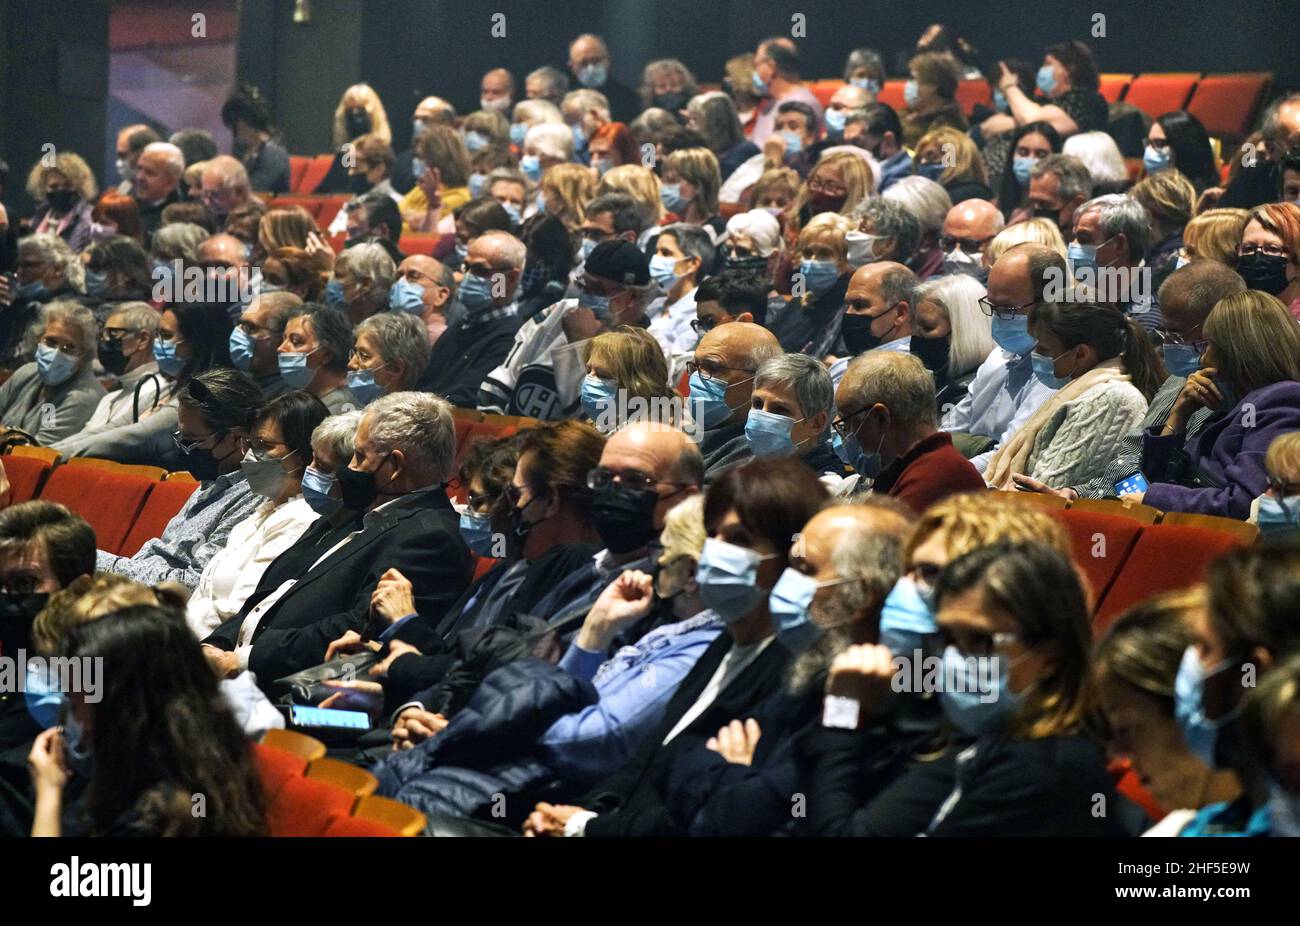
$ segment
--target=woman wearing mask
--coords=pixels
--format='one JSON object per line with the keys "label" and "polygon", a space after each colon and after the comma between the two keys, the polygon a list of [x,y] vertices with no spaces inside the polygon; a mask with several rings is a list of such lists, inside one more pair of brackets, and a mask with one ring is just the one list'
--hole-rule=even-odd
{"label": "woman wearing mask", "polygon": [[334,113],[332,128],[332,141],[336,154],[328,172],[316,189],[315,193],[349,193],[349,169],[344,163],[344,155],[354,152],[352,146],[362,136],[369,134],[391,146],[392,136],[389,122],[384,106],[377,93],[367,84],[362,83],[351,86],[344,92]]}
{"label": "woman wearing mask", "polygon": [[680,399],[667,384],[668,370],[664,354],[658,342],[645,329],[622,326],[598,335],[587,343],[584,350],[585,377],[580,392],[581,404],[587,417],[601,433],[608,435],[632,420],[647,420],[674,427],[682,421],[684,406]]}
{"label": "woman wearing mask", "polygon": [[712,239],[718,240],[725,230],[725,223],[718,214],[719,207],[718,194],[722,182],[717,158],[706,148],[687,148],[672,152],[663,163],[661,197],[664,208],[687,224],[705,226]]}
{"label": "woman wearing mask", "polygon": [[865,48],[858,48],[851,51],[846,59],[843,75],[844,81],[869,93],[873,101],[883,87],[886,76],[882,59],[879,53],[873,49]]}
{"label": "woman wearing mask", "polygon": [[802,354],[786,354],[763,362],[755,373],[751,405],[743,437],[720,449],[716,459],[711,459],[709,481],[728,464],[728,445],[739,455],[759,457],[790,457],[801,461],[833,491],[848,472],[831,446],[829,424],[834,406],[833,388],[829,372],[820,359]]}
{"label": "woman wearing mask", "polygon": [[775,268],[780,256],[781,233],[779,220],[764,208],[735,214],[727,222],[724,249],[726,270],[746,270],[758,274],[770,287]]}
{"label": "woman wearing mask", "polygon": [[1175,680],[1184,654],[1193,641],[1191,628],[1197,611],[1205,607],[1203,590],[1195,589],[1159,595],[1132,607],[1115,619],[1095,648],[1093,658],[1101,709],[1110,732],[1110,751],[1113,757],[1130,761],[1139,780],[1161,812],[1167,813],[1147,835],[1175,835],[1202,807],[1216,802],[1233,800],[1241,794],[1241,785],[1231,770],[1216,770],[1187,746],[1175,715]]}
{"label": "woman wearing mask", "polygon": [[[545,99],[536,98],[521,100],[514,106],[513,117],[508,130],[509,140],[513,148],[521,157],[524,153],[524,148],[528,132],[537,125],[546,124],[564,125],[565,121],[561,110],[553,103]],[[565,124],[565,131],[569,133],[569,139],[572,144],[572,133]]]}
{"label": "woman wearing mask", "polygon": [[0,370],[14,370],[31,360],[30,328],[38,323],[44,306],[55,300],[82,302],[84,290],[84,265],[63,239],[53,235],[28,235],[19,240],[15,279],[12,283],[8,275],[0,275],[0,337]]}
{"label": "woman wearing mask", "polygon": [[828,353],[838,333],[838,325],[832,324],[843,310],[844,298],[853,269],[848,263],[846,237],[852,229],[851,220],[835,213],[828,212],[815,216],[798,235],[796,254],[801,258],[792,276],[795,295],[776,312],[769,311],[767,326],[777,337],[784,351],[820,357]]}
{"label": "woman wearing mask", "polygon": [[1214,152],[1205,128],[1197,118],[1186,111],[1176,110],[1162,115],[1153,120],[1147,136],[1147,143],[1143,159],[1147,177],[1172,169],[1182,174],[1193,184],[1197,197],[1208,188],[1220,185],[1220,174],[1215,162]]}
{"label": "woman wearing mask", "polygon": [[1259,526],[1261,534],[1267,538],[1279,537],[1288,538],[1300,533],[1300,432],[1289,432],[1276,437],[1269,446],[1265,459],[1265,465],[1268,475],[1269,489],[1253,503],[1249,520]]}
{"label": "woman wearing mask", "polygon": [[1023,481],[1030,488],[1042,483],[1055,489],[1102,476],[1106,462],[1114,458],[1122,438],[1143,420],[1151,398],[1169,375],[1140,327],[1116,309],[1092,303],[1040,303],[1030,308],[1028,329],[1037,340],[1031,360],[1034,375],[1054,393],[992,457],[984,474],[990,486],[1008,491]]}
{"label": "woman wearing mask", "polygon": [[[1095,694],[1089,668],[1090,633],[1085,595],[1068,557],[1044,546],[1001,542],[954,559],[938,574],[933,597],[938,629],[928,657],[936,659],[939,701],[953,733],[938,754],[913,763],[886,783],[873,781],[863,801],[859,771],[850,773],[825,759],[813,765],[805,787],[819,798],[810,802],[810,823],[814,832],[877,836],[1048,835],[1123,835],[1115,814],[1095,815],[1098,794],[1111,806],[1115,798],[1102,747],[1094,727]],[[826,740],[871,741],[871,721],[890,697],[895,664],[888,646],[857,646],[845,651],[832,663],[820,733]],[[914,678],[921,669],[905,663]]]}
{"label": "woman wearing mask", "polygon": [[381,312],[366,319],[355,329],[355,344],[349,356],[347,381],[349,389],[360,404],[367,405],[376,398],[394,392],[414,390],[428,363],[430,348],[427,327],[419,316],[401,312]]}
{"label": "woman wearing mask", "polygon": [[1036,77],[1036,89],[1043,96],[1037,102],[1020,84],[1019,77],[1003,62],[999,63],[998,89],[1004,94],[1010,110],[1009,114],[984,122],[985,136],[1008,131],[1031,122],[1041,121],[1050,123],[1063,139],[1076,133],[1106,130],[1108,120],[1108,104],[1098,91],[1099,79],[1097,68],[1090,49],[1083,41],[1073,40],[1048,47]]}
{"label": "woman wearing mask", "polygon": [[[102,239],[83,252],[82,259],[85,266],[86,299],[98,308],[109,302],[137,301],[148,302],[152,300],[156,282],[148,255],[134,239],[118,235]],[[100,308],[101,318],[104,309]]]}
{"label": "woman wearing mask", "polygon": [[618,122],[608,122],[593,132],[588,142],[588,149],[590,156],[590,167],[598,182],[611,169],[626,165],[640,165],[639,151],[626,125]]}
{"label": "woman wearing mask", "polygon": [[709,91],[692,97],[686,105],[686,127],[700,134],[719,162],[721,180],[725,181],[736,168],[760,152],[759,148],[746,139],[734,104],[728,95],[720,91]]}
{"label": "woman wearing mask", "polygon": [[332,415],[353,410],[363,405],[348,386],[348,362],[354,346],[354,335],[347,317],[341,310],[317,304],[309,304],[292,308],[287,314],[283,339],[277,351],[281,378],[289,389],[307,391],[321,400]]}
{"label": "woman wearing mask", "polygon": [[1286,202],[1261,205],[1250,211],[1237,250],[1236,269],[1250,288],[1277,297],[1296,319],[1300,321],[1300,205]]}
{"label": "woman wearing mask", "polygon": [[916,174],[941,184],[948,193],[953,204],[969,199],[993,200],[994,194],[988,185],[984,164],[974,143],[967,134],[947,126],[943,126],[925,133],[916,146]]}
{"label": "woman wearing mask", "polygon": [[440,229],[440,224],[446,222],[456,210],[470,201],[472,195],[469,186],[471,170],[469,152],[459,133],[449,126],[434,125],[424,132],[414,141],[415,153],[425,168],[416,178],[416,184],[398,204],[404,220],[404,231],[416,233],[429,233]]}
{"label": "woman wearing mask", "polygon": [[[248,836],[267,834],[261,790],[248,741],[179,612],[164,607],[136,606],[73,628],[67,637],[67,654],[77,660],[95,660],[103,665],[104,689],[93,702],[80,693],[70,694],[68,720],[39,734],[28,760],[37,799],[32,835],[57,836],[64,834],[64,792],[72,768],[89,776],[85,805],[73,828],[84,835],[189,835]],[[194,814],[193,795],[203,794],[205,814]]]}
{"label": "woman wearing mask", "polygon": [[968,130],[968,123],[955,96],[960,77],[958,68],[953,58],[937,53],[927,52],[914,56],[909,63],[910,78],[904,88],[905,109],[900,114],[903,126],[905,143],[913,148],[926,133],[941,126],[950,126],[962,132]]}
{"label": "woman wearing mask", "polygon": [[[796,197],[782,216],[787,242],[793,242],[805,226],[816,216],[827,213],[833,213],[846,216],[871,196],[873,185],[871,171],[863,160],[851,152],[843,151],[827,155],[814,166]],[[764,208],[757,196],[753,201],[756,208]]]}
{"label": "woman wearing mask", "polygon": [[912,333],[909,348],[935,376],[938,408],[952,407],[963,398],[975,372],[995,347],[991,334],[991,320],[980,308],[979,301],[987,292],[984,285],[968,275],[954,274],[923,283],[914,314]]}
{"label": "woman wearing mask", "polygon": [[1063,142],[1060,135],[1049,122],[1035,121],[1016,128],[1010,137],[1009,154],[999,175],[997,202],[1005,218],[1010,219],[1013,214],[1027,208],[1030,171],[1037,162],[1051,154],[1061,152]]}
{"label": "woman wearing mask", "polygon": [[91,311],[76,303],[59,301],[46,305],[41,312],[42,328],[35,350],[35,360],[18,368],[0,388],[0,444],[27,443],[46,446],[79,432],[94,412],[106,391],[94,376],[93,364],[96,354],[97,325]]}
{"label": "woman wearing mask", "polygon": [[525,321],[564,297],[566,284],[575,266],[573,239],[563,222],[551,216],[538,214],[525,221],[518,235],[527,247],[524,271],[520,280],[516,306],[517,317]]}
{"label": "woman wearing mask", "polygon": [[267,566],[297,541],[319,515],[302,497],[302,477],[312,458],[311,436],[318,425],[327,417],[327,410],[320,400],[304,392],[291,392],[273,399],[258,413],[241,467],[253,493],[262,500],[255,512],[233,528],[224,547],[206,564],[187,606],[186,621],[198,640],[206,637],[221,623],[239,613],[250,595],[255,591]]}
{"label": "woman wearing mask", "polygon": [[686,109],[688,101],[698,93],[695,77],[683,63],[675,59],[662,59],[648,63],[644,68],[639,92],[643,110],[655,107],[663,109],[680,119],[682,111]]}
{"label": "woman wearing mask", "polygon": [[63,151],[57,154],[52,165],[47,165],[44,157],[29,172],[26,187],[28,194],[38,206],[30,219],[33,234],[53,234],[66,241],[72,250],[79,252],[91,243],[94,221],[92,217],[97,191],[94,175],[82,157],[72,152]]}
{"label": "woman wearing mask", "polygon": [[[1252,289],[1220,300],[1201,328],[1208,345],[1201,355],[1201,369],[1189,375],[1162,428],[1149,428],[1144,438],[1141,471],[1151,485],[1145,492],[1125,496],[1166,511],[1187,511],[1246,519],[1252,503],[1269,485],[1263,457],[1273,439],[1283,432],[1300,430],[1300,332],[1295,321],[1276,298]],[[1202,407],[1216,413],[1189,442],[1185,436],[1189,416]]]}
{"label": "woman wearing mask", "polygon": [[341,491],[337,483],[337,473],[340,468],[347,466],[353,455],[355,433],[362,416],[360,409],[325,418],[311,434],[311,458],[301,477],[301,488],[304,501],[318,514],[339,522],[351,515],[341,507]]}
{"label": "woman wearing mask", "polygon": [[[574,157],[573,136],[568,127],[562,123],[542,123],[529,129],[522,147],[524,152],[519,161],[519,168],[529,182],[535,185],[540,183],[544,175],[556,166],[572,162]],[[539,196],[533,204],[539,211],[543,205]]]}

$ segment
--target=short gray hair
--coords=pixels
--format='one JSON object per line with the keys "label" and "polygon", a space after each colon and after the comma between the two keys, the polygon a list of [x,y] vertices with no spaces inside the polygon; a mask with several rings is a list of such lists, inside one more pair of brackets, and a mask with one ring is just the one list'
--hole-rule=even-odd
{"label": "short gray hair", "polygon": [[373,280],[376,287],[376,296],[381,298],[381,305],[387,302],[389,291],[397,278],[397,268],[392,258],[382,246],[373,242],[363,242],[343,250],[335,264],[336,271],[339,266],[343,266],[355,273]]}
{"label": "short gray hair", "polygon": [[910,309],[909,318],[914,318],[917,305],[920,298],[920,281],[910,269],[901,264],[896,267],[890,267],[882,275],[880,281],[880,293],[887,306],[892,306],[900,302],[906,302]]}
{"label": "short gray hair", "polygon": [[373,338],[378,354],[386,364],[395,361],[403,361],[405,368],[405,373],[399,389],[414,389],[427,366],[430,349],[427,327],[421,317],[403,312],[379,312],[362,321],[356,328],[355,335],[358,340],[363,333]]}
{"label": "short gray hair", "polygon": [[92,359],[96,356],[98,332],[95,316],[90,309],[72,300],[57,300],[43,306],[38,324],[40,331],[51,322],[60,322],[76,327],[80,333],[79,346],[83,362]]}
{"label": "short gray hair", "polygon": [[823,411],[828,412],[828,422],[834,407],[834,388],[826,365],[816,358],[800,353],[785,353],[763,362],[758,368],[754,380],[754,389],[775,387],[791,391],[806,418],[811,418]]}
{"label": "short gray hair", "polygon": [[450,406],[444,399],[429,393],[405,391],[388,394],[373,401],[366,410],[365,419],[370,424],[370,439],[378,453],[385,454],[395,449],[401,450],[413,472],[433,483],[444,480],[452,471],[456,446],[455,429]]}
{"label": "short gray hair", "polygon": [[134,331],[146,331],[152,336],[157,332],[162,314],[147,303],[138,301],[128,301],[111,306],[106,316],[105,325],[110,317],[122,316],[126,327]]}
{"label": "short gray hair", "polygon": [[542,123],[532,126],[527,132],[524,143],[525,153],[529,146],[535,147],[541,155],[564,161],[572,161],[574,154],[574,140],[572,131],[566,124]]}
{"label": "short gray hair", "polygon": [[1127,239],[1130,254],[1134,260],[1141,259],[1147,252],[1150,239],[1150,215],[1137,199],[1126,194],[1108,194],[1088,200],[1077,210],[1077,217],[1096,209],[1100,214],[1100,226],[1102,234],[1106,239],[1123,233]]}
{"label": "short gray hair", "polygon": [[537,68],[526,76],[526,80],[532,78],[541,78],[546,84],[548,88],[544,95],[547,98],[561,99],[569,90],[570,85],[567,75],[557,68],[548,65]]}
{"label": "short gray hair", "polygon": [[183,152],[179,147],[169,142],[158,141],[148,144],[141,152],[141,156],[151,153],[161,154],[164,158],[167,169],[174,179],[178,180],[183,176],[186,166]]}
{"label": "short gray hair", "polygon": [[21,239],[18,246],[20,255],[24,253],[34,254],[41,260],[58,266],[69,286],[78,292],[84,292],[84,266],[66,241],[57,235],[47,233],[30,235]]}
{"label": "short gray hair", "polygon": [[582,88],[568,92],[562,100],[562,105],[571,105],[575,106],[584,113],[592,109],[602,110],[608,119],[610,112],[610,105],[606,96],[601,92],[588,88]]}
{"label": "short gray hair", "polygon": [[1030,172],[1031,179],[1041,177],[1049,173],[1056,175],[1059,181],[1059,195],[1064,201],[1081,195],[1085,197],[1092,196],[1093,179],[1086,165],[1077,158],[1062,154],[1050,154],[1036,162]]}
{"label": "short gray hair", "polygon": [[210,237],[210,233],[199,225],[186,222],[175,222],[163,226],[154,233],[150,248],[152,257],[168,262],[178,259],[191,263],[197,262],[199,246]]}
{"label": "short gray hair", "polygon": [[892,419],[906,427],[937,424],[936,393],[934,376],[915,355],[895,351],[868,351],[849,363],[842,382],[858,400],[857,409],[866,408],[879,403],[889,409]]}
{"label": "short gray hair", "polygon": [[529,121],[535,124],[549,123],[564,124],[564,118],[562,112],[554,103],[547,99],[537,98],[520,100],[515,106],[514,117],[517,122]]}
{"label": "short gray hair", "polygon": [[922,176],[909,176],[896,181],[880,196],[885,199],[897,202],[914,214],[925,232],[934,232],[941,229],[945,219],[953,204],[950,195],[939,183]]}
{"label": "short gray hair", "polygon": [[871,234],[894,239],[899,258],[904,261],[913,255],[920,243],[922,232],[920,220],[900,202],[880,197],[871,197],[859,204],[849,215],[857,227],[870,223]]}
{"label": "short gray hair", "polygon": [[322,452],[344,465],[353,457],[355,432],[363,416],[361,409],[327,417],[312,431],[310,442],[314,452]]}
{"label": "short gray hair", "polygon": [[681,251],[688,257],[694,257],[700,259],[700,266],[696,274],[696,280],[702,280],[712,272],[716,260],[717,250],[710,235],[701,227],[682,222],[678,222],[660,229],[660,236],[667,234],[673,237]]}

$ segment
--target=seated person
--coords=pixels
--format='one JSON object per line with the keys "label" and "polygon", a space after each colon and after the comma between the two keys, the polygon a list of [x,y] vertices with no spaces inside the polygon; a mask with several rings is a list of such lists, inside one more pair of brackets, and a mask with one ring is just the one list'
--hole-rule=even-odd
{"label": "seated person", "polygon": [[831,352],[838,338],[837,323],[843,312],[845,296],[853,270],[847,259],[846,235],[853,229],[850,220],[836,213],[818,213],[799,232],[796,249],[802,259],[796,268],[792,278],[798,286],[789,302],[769,305],[766,325],[777,337],[786,352],[806,353],[819,358]]}
{"label": "seated person", "polygon": [[985,482],[973,465],[954,449],[951,435],[937,429],[934,378],[917,357],[908,352],[870,351],[850,363],[835,396],[839,416],[833,423],[832,444],[841,461],[853,470],[857,478],[845,480],[838,493],[843,495],[866,488],[862,480],[870,481],[872,493],[897,498],[919,513],[950,494],[983,490]]}
{"label": "seated person", "polygon": [[752,396],[744,433],[719,449],[706,475],[706,485],[728,468],[753,457],[793,457],[804,463],[833,491],[847,472],[832,448],[829,437],[834,395],[827,369],[821,361],[803,354],[790,353],[771,358],[759,366],[753,380]]}
{"label": "seated person", "polygon": [[318,399],[305,392],[291,392],[272,400],[257,413],[248,443],[249,452],[239,466],[260,504],[250,516],[233,528],[224,547],[207,562],[186,608],[187,622],[199,640],[242,609],[245,600],[253,593],[266,567],[299,538],[319,515],[302,497],[302,477],[312,458],[311,436],[328,414]]}
{"label": "seated person", "polygon": [[584,414],[601,433],[610,434],[631,420],[649,420],[672,426],[687,427],[686,404],[670,387],[667,380],[667,365],[659,344],[647,329],[631,326],[622,326],[597,335],[583,345],[582,357],[586,372],[580,392],[580,399]]}
{"label": "seated person", "polygon": [[349,357],[347,382],[349,390],[362,406],[382,395],[414,389],[428,362],[429,346],[426,327],[419,317],[401,312],[385,312],[370,316],[355,328],[355,345]]}
{"label": "seated person", "polygon": [[1290,657],[1273,671],[1259,686],[1248,693],[1243,714],[1243,734],[1247,751],[1254,756],[1267,771],[1271,780],[1269,787],[1269,836],[1300,836],[1295,808],[1300,794],[1300,783],[1295,772],[1293,732],[1300,712],[1300,700],[1296,697],[1300,688],[1300,658],[1293,650]]}
{"label": "seated person", "polygon": [[209,560],[224,547],[234,527],[252,514],[263,501],[253,491],[240,468],[245,442],[249,439],[261,395],[249,374],[220,367],[194,377],[181,389],[178,398],[179,429],[172,437],[184,456],[186,467],[201,485],[157,538],[149,539],[132,558],[98,551],[96,569],[121,574],[147,585],[174,580],[193,590]]}
{"label": "seated person", "polygon": [[744,437],[751,405],[754,377],[762,364],[783,354],[779,342],[769,330],[754,323],[738,321],[717,326],[703,334],[691,360],[685,364],[689,387],[688,401],[691,418],[704,430],[699,446],[707,471],[736,439]]}
{"label": "seated person", "polygon": [[289,389],[307,391],[321,401],[332,415],[357,409],[361,404],[348,385],[348,363],[354,344],[353,324],[342,310],[319,304],[304,304],[290,309],[287,313],[283,339],[276,351],[281,380]]}
{"label": "seated person", "polygon": [[278,349],[284,338],[285,329],[290,312],[303,305],[303,299],[291,291],[263,291],[251,301],[230,333],[229,344],[230,362],[238,369],[246,371],[254,377],[266,398],[270,399],[291,389],[280,375]]}
{"label": "seated person", "polygon": [[1266,538],[1293,538],[1300,529],[1300,430],[1280,434],[1270,444],[1264,461],[1269,480],[1269,490],[1252,504],[1253,510],[1249,520],[1258,525],[1262,536]]}
{"label": "seated person", "polygon": [[44,306],[40,312],[42,329],[37,343],[35,360],[19,367],[0,387],[0,441],[20,440],[38,445],[49,445],[79,432],[94,412],[106,392],[94,375],[93,366],[97,333],[95,318],[90,310],[74,302],[58,301]]}
{"label": "seated person", "polygon": [[649,330],[661,347],[666,358],[674,353],[691,349],[698,337],[690,324],[696,317],[696,294],[701,281],[714,270],[717,254],[711,236],[701,227],[680,222],[664,228],[658,235],[650,262],[650,274],[664,294],[648,307],[646,313],[651,320]]}
{"label": "seated person", "polygon": [[[204,638],[205,653],[220,678],[232,677],[249,668],[264,690],[279,678],[323,662],[329,643],[350,629],[385,640],[412,617],[436,623],[470,582],[472,569],[469,552],[459,534],[457,518],[442,487],[451,470],[456,437],[449,407],[441,398],[407,391],[386,396],[369,405],[356,431],[352,464],[337,472],[343,505],[352,515],[340,526],[322,518],[267,568],[255,592],[246,600],[243,610]],[[396,608],[371,607],[381,579],[401,575],[415,588]]]}
{"label": "seated person", "polygon": [[909,352],[916,311],[919,304],[919,282],[915,274],[904,265],[890,261],[878,261],[862,267],[854,272],[845,295],[844,312],[840,319],[840,339],[830,354],[839,354],[830,367],[831,378],[837,387],[849,362],[854,358],[869,351],[886,351]]}
{"label": "seated person", "polygon": [[967,274],[955,273],[925,282],[919,289],[909,350],[935,375],[939,411],[944,414],[964,398],[979,366],[995,347],[991,334],[989,317],[982,312],[978,301],[986,295],[985,286]]}

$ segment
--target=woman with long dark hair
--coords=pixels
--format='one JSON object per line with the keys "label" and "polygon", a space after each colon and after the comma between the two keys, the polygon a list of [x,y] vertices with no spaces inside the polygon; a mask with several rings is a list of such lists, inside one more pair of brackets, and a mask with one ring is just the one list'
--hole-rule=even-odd
{"label": "woman with long dark hair", "polygon": [[[1037,162],[1048,155],[1061,152],[1063,142],[1060,135],[1051,124],[1043,121],[1034,121],[1016,129],[1004,154],[1004,165],[997,183],[997,202],[1005,218],[1009,219],[1015,211],[1025,207],[1028,201],[1028,189],[1031,170]],[[989,160],[986,150],[986,166]]]}
{"label": "woman with long dark hair", "polygon": [[1147,136],[1147,146],[1144,153],[1144,166],[1148,176],[1170,168],[1177,170],[1192,181],[1198,195],[1207,188],[1219,185],[1219,173],[1206,129],[1196,117],[1181,109],[1160,115],[1153,121]]}
{"label": "woman with long dark hair", "polygon": [[70,694],[66,722],[39,735],[28,758],[37,797],[33,836],[62,835],[62,796],[71,773],[88,776],[84,829],[87,834],[166,836],[183,835],[250,836],[266,834],[262,796],[249,745],[182,617],[174,610],[150,606],[134,606],[71,629],[63,653],[70,658],[103,660],[101,699],[91,703],[80,693]]}

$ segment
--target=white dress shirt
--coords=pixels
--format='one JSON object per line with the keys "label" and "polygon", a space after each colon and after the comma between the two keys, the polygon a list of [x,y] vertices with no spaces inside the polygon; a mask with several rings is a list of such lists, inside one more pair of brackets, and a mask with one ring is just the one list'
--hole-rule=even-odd
{"label": "white dress shirt", "polygon": [[979,435],[995,439],[994,448],[971,459],[972,464],[983,474],[995,451],[1024,425],[1044,401],[1056,392],[1042,383],[1033,375],[1030,355],[1020,356],[995,347],[978,369],[965,397],[954,407],[944,411],[940,430]]}

